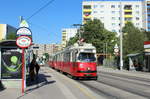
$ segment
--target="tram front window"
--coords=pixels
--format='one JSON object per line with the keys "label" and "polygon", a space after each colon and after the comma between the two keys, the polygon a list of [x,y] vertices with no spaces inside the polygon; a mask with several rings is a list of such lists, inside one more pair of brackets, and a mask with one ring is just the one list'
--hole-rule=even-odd
{"label": "tram front window", "polygon": [[96,60],[95,56],[94,55],[96,54],[92,53],[80,53],[78,59],[79,60],[82,62],[95,62]]}

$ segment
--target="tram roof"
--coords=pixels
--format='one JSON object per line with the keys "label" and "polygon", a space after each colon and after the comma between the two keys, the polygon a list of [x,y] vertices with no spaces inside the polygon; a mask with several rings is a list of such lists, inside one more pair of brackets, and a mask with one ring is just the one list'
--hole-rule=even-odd
{"label": "tram roof", "polygon": [[97,49],[90,43],[84,43],[80,44],[76,43],[75,44],[66,48],[67,49],[79,49],[86,48],[90,48]]}

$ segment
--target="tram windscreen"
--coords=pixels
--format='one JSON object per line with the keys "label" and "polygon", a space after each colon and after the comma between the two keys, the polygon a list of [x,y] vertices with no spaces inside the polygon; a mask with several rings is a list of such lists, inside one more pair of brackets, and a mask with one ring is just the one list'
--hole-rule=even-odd
{"label": "tram windscreen", "polygon": [[78,57],[78,61],[79,60],[82,62],[95,62],[96,60],[96,58],[94,53],[80,53]]}

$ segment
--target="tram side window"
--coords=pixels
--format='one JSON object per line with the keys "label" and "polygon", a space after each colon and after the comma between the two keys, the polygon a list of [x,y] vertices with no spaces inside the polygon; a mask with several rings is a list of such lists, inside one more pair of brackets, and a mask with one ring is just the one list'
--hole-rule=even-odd
{"label": "tram side window", "polygon": [[65,63],[66,61],[66,54],[65,52],[63,57],[65,58],[63,58]]}
{"label": "tram side window", "polygon": [[55,57],[55,61],[57,61],[57,54]]}
{"label": "tram side window", "polygon": [[66,53],[66,61],[69,62],[70,62],[70,53]]}
{"label": "tram side window", "polygon": [[75,62],[76,62],[76,60],[77,52],[73,51],[72,56],[72,61]]}
{"label": "tram side window", "polygon": [[64,62],[70,62],[70,53],[65,53],[63,56]]}

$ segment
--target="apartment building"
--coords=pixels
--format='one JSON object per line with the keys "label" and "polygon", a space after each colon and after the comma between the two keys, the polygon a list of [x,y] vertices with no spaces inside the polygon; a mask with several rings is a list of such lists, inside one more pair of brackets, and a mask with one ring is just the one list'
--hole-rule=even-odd
{"label": "apartment building", "polygon": [[69,40],[70,40],[70,38],[75,36],[78,30],[77,28],[63,28],[62,31],[62,47],[64,48]]}
{"label": "apartment building", "polygon": [[44,53],[49,53],[47,54],[51,55],[59,51],[60,49],[61,51],[60,44],[34,44],[33,46],[32,44],[32,48],[34,53],[35,54],[40,57],[42,57]]}
{"label": "apartment building", "polygon": [[144,20],[145,22],[144,23],[146,24],[144,24],[146,28],[147,31],[150,31],[150,0],[146,0],[143,4],[144,5],[143,8],[147,10],[145,10],[145,15],[146,15]]}
{"label": "apartment building", "polygon": [[82,4],[82,22],[83,24],[87,22],[89,20],[97,19],[101,20],[102,23],[104,23],[104,27],[108,30],[113,32],[117,32],[119,36],[119,34],[121,26],[119,25],[125,26],[125,24],[129,21],[133,23],[134,25],[140,29],[142,28],[143,29],[150,31],[150,0],[145,1],[143,0],[84,0]]}
{"label": "apartment building", "polygon": [[0,40],[6,39],[8,34],[13,33],[15,33],[17,29],[14,27],[7,24],[0,24]]}

